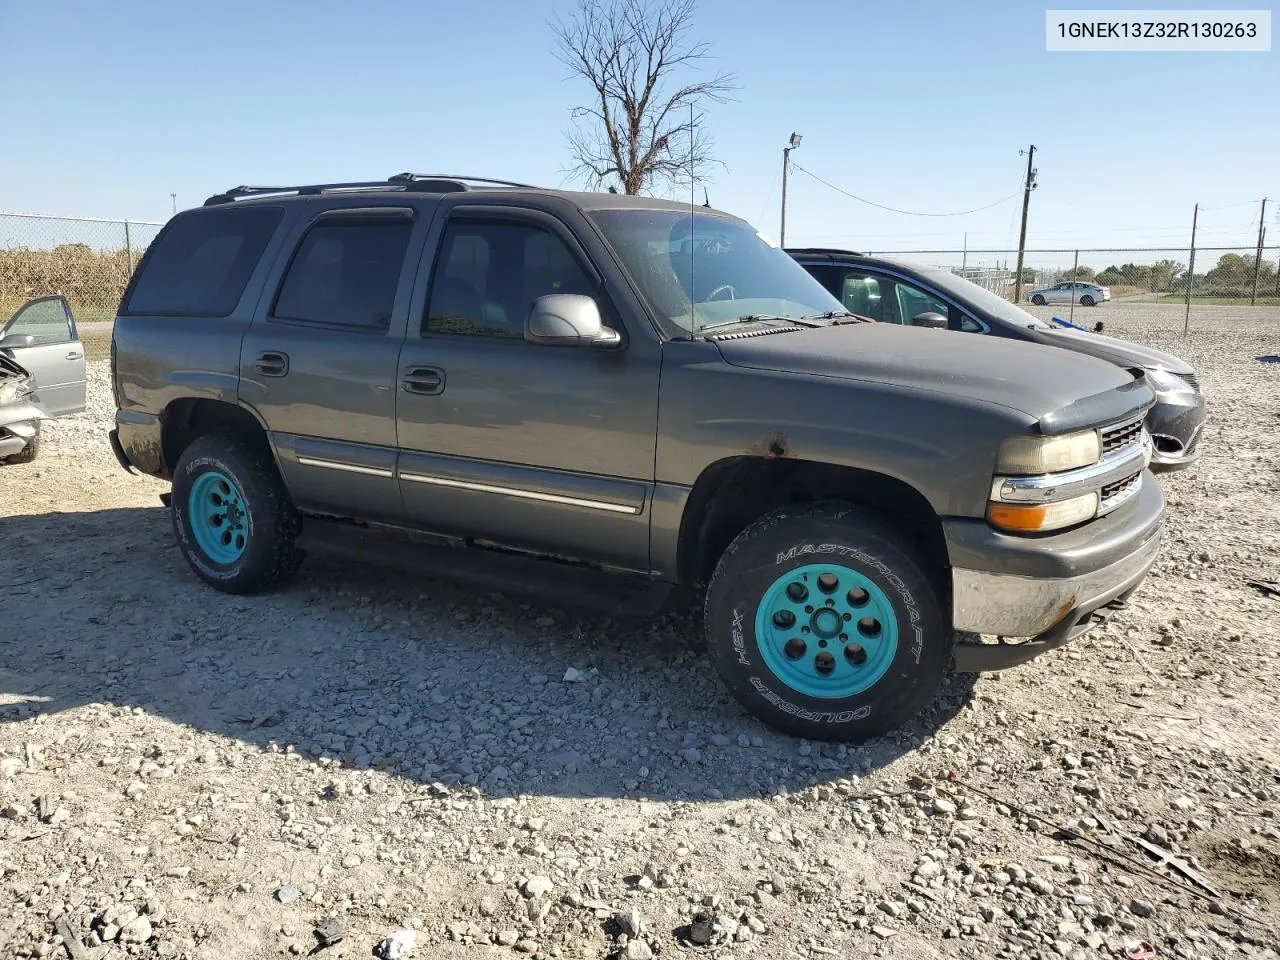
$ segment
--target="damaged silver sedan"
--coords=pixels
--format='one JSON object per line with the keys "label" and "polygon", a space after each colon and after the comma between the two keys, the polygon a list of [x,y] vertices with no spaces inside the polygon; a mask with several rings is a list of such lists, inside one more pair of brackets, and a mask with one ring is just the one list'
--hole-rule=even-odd
{"label": "damaged silver sedan", "polygon": [[12,359],[0,354],[0,461],[7,463],[22,463],[32,461],[38,453],[41,421],[54,419],[34,398],[32,379],[26,369]]}
{"label": "damaged silver sedan", "polygon": [[85,409],[86,369],[85,355],[70,306],[65,297],[55,295],[31,299],[0,325],[0,462],[19,463],[32,461],[38,455],[41,422]]}

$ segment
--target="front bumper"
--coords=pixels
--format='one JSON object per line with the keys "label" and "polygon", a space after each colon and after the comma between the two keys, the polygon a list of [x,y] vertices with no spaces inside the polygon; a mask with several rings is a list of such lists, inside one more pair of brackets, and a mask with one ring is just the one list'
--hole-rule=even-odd
{"label": "front bumper", "polygon": [[1207,415],[1207,403],[1203,392],[1183,392],[1157,392],[1157,402],[1148,415],[1146,423],[1153,442],[1151,469],[1158,472],[1170,472],[1186,468],[1198,460],[1200,455],[1199,441]]}
{"label": "front bumper", "polygon": [[0,407],[0,458],[11,456],[20,453],[39,432],[40,421],[55,419],[39,405],[26,400],[19,400]]}
{"label": "front bumper", "polygon": [[0,427],[7,427],[11,425],[34,424],[42,420],[50,420],[54,419],[43,407],[36,403],[21,399],[14,402],[0,406]]}
{"label": "front bumper", "polygon": [[1164,515],[1164,498],[1158,486],[1147,473],[1137,498],[1114,513],[1065,534],[1034,538],[1008,536],[969,521],[951,521],[945,528],[953,562],[953,624],[957,631],[1017,638],[1032,638],[1020,643],[960,643],[954,651],[957,671],[988,671],[1014,666],[1070,641],[1104,620],[1143,581],[1158,553]]}

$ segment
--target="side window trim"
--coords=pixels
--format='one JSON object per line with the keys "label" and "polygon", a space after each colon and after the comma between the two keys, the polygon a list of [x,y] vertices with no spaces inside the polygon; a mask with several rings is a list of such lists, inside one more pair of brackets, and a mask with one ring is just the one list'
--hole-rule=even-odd
{"label": "side window trim", "polygon": [[410,304],[408,337],[413,337],[415,321],[418,339],[443,338],[455,339],[466,338],[485,342],[527,345],[522,338],[500,337],[487,337],[427,330],[426,323],[431,297],[444,249],[444,240],[451,224],[464,221],[493,222],[532,227],[544,230],[560,241],[591,283],[606,323],[617,328],[623,337],[623,350],[629,339],[625,327],[608,291],[605,279],[572,229],[560,218],[545,211],[528,207],[500,204],[468,204],[455,204],[434,224],[422,253],[421,263]]}
{"label": "side window trim", "polygon": [[441,235],[452,221],[468,219],[486,221],[500,220],[528,224],[547,230],[563,242],[570,253],[583,269],[587,276],[597,288],[603,287],[603,277],[572,230],[560,218],[541,210],[517,206],[468,204],[455,206],[442,220]]}
{"label": "side window trim", "polygon": [[[335,206],[321,211],[308,218],[285,225],[286,240],[279,250],[263,288],[256,312],[267,323],[288,326],[404,339],[403,325],[396,321],[403,316],[402,301],[412,293],[412,271],[420,253],[421,233],[434,217],[420,217],[417,208],[408,206]],[[345,220],[360,221],[380,220],[394,221],[403,219],[413,222],[392,301],[390,322],[386,328],[279,317],[276,313],[279,297],[300,249],[313,228],[320,225],[328,226]],[[297,238],[288,244],[288,238]]]}

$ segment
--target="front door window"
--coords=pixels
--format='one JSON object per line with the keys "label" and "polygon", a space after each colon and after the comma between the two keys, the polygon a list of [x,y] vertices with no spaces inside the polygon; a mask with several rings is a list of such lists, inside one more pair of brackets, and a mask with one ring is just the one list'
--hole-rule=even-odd
{"label": "front door window", "polygon": [[26,303],[4,326],[2,335],[6,338],[31,337],[30,346],[65,343],[75,339],[71,315],[66,300],[61,297],[46,297]]}

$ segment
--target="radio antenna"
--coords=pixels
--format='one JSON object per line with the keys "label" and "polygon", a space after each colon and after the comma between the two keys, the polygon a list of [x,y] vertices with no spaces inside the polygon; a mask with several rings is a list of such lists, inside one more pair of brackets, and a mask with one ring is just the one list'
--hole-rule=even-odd
{"label": "radio antenna", "polygon": [[689,120],[690,134],[689,153],[690,189],[690,298],[691,321],[694,334],[697,332],[695,267],[696,261],[696,242],[694,152],[694,105],[691,99],[689,106],[690,116]]}

